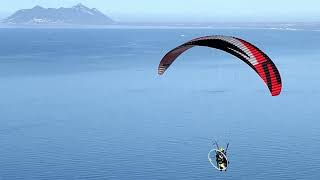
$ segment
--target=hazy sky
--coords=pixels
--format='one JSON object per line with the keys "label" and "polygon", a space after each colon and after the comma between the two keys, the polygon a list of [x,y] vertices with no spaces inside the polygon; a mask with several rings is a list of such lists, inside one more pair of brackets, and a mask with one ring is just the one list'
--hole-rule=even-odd
{"label": "hazy sky", "polygon": [[148,21],[152,20],[161,21],[215,21],[285,21],[320,21],[320,0],[233,0],[0,0],[0,18],[10,14],[19,9],[32,7],[38,5],[45,7],[70,7],[78,3],[81,3],[91,8],[95,7],[108,15],[115,20],[126,21]]}

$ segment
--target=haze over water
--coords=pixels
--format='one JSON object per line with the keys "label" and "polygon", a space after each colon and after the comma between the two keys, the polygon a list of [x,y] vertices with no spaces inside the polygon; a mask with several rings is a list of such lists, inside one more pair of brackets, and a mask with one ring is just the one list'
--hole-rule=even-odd
{"label": "haze over water", "polygon": [[[319,83],[320,52],[319,48],[320,32],[310,31],[296,31],[240,29],[194,29],[0,29],[0,179],[122,179],[246,179],[275,179],[279,180],[296,179],[317,180],[320,176],[320,133],[319,112],[320,87]],[[268,54],[278,67],[282,76],[283,91],[279,97],[271,97],[267,88],[259,77],[245,63],[224,52],[207,48],[194,48],[182,55],[170,68],[164,76],[157,76],[157,67],[160,60],[166,52],[186,41],[196,37],[216,34],[236,36],[250,41]],[[215,171],[207,160],[207,154],[213,147],[211,143],[214,138],[223,145],[230,141],[229,155],[230,165],[226,173]]]}

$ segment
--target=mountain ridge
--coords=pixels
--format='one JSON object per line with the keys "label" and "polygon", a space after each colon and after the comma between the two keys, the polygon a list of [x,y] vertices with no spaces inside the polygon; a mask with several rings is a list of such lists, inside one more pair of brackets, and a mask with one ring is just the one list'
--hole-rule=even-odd
{"label": "mountain ridge", "polygon": [[45,8],[37,5],[30,9],[22,9],[17,11],[12,15],[4,19],[2,23],[14,25],[108,25],[113,23],[113,20],[99,10],[95,8],[89,8],[80,3],[70,8],[61,7],[59,8]]}

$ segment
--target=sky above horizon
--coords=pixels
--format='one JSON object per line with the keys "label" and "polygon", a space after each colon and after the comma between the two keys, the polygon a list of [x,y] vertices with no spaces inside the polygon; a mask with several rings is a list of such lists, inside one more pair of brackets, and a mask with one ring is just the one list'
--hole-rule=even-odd
{"label": "sky above horizon", "polygon": [[232,0],[228,1],[214,0],[189,0],[185,1],[181,0],[163,0],[159,1],[141,0],[130,1],[126,0],[55,0],[0,0],[0,19],[10,15],[20,9],[27,9],[39,5],[47,8],[50,7],[54,8],[63,7],[71,7],[79,3],[81,3],[91,8],[96,8],[109,16],[115,20],[120,21],[135,21],[148,22],[152,21],[165,22],[246,22],[248,21],[259,22],[269,21],[267,22],[290,21],[309,22],[320,21],[320,1],[316,0],[293,1],[285,0],[270,0],[266,1],[248,0]]}

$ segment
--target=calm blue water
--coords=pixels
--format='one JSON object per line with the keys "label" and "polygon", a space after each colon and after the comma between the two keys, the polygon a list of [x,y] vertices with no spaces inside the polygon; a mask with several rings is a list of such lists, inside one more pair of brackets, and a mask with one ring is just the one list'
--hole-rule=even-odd
{"label": "calm blue water", "polygon": [[[295,179],[318,180],[320,176],[320,117],[319,113],[320,87],[320,51],[319,46],[320,32],[302,31],[198,29],[107,29],[100,30],[71,29],[0,29],[0,179],[112,179],[121,180],[144,179],[219,179],[254,180],[263,179],[290,180]],[[162,78],[157,75],[157,65],[164,54],[172,48],[195,37],[215,34],[231,35],[241,37],[255,44],[267,53],[279,68],[282,75],[284,89],[280,97],[271,97],[266,87],[255,73],[242,62],[224,52],[203,48],[195,48],[185,53]],[[212,168],[207,159],[207,154],[212,147],[211,139],[216,139],[223,145],[230,141],[229,158],[231,163],[228,172],[222,173]]]}

